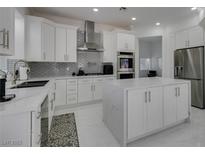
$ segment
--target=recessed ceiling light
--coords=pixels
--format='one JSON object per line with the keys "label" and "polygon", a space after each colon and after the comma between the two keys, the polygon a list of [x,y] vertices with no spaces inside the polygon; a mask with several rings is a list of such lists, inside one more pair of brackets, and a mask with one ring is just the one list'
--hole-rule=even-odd
{"label": "recessed ceiling light", "polygon": [[93,8],[94,13],[95,12],[98,12],[98,9],[97,8]]}
{"label": "recessed ceiling light", "polygon": [[156,26],[160,26],[160,23],[158,22],[157,21]]}
{"label": "recessed ceiling light", "polygon": [[134,17],[132,17],[133,22],[135,20],[137,19]]}
{"label": "recessed ceiling light", "polygon": [[197,7],[192,7],[191,9],[192,11],[197,10]]}

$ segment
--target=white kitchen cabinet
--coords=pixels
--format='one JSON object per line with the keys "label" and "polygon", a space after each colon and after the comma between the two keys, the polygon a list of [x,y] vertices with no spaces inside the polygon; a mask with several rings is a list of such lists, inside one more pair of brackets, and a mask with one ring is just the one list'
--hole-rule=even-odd
{"label": "white kitchen cabinet", "polygon": [[55,32],[54,23],[46,19],[39,17],[30,16],[26,16],[26,60],[29,61],[54,61],[55,59],[54,54],[55,56],[55,42],[54,44],[55,38]]}
{"label": "white kitchen cabinet", "polygon": [[128,140],[148,132],[162,128],[163,116],[163,107],[162,109],[163,103],[163,98],[162,87],[153,87],[155,88],[142,89],[132,90],[128,91]]}
{"label": "white kitchen cabinet", "polygon": [[91,101],[93,98],[93,88],[92,79],[79,79],[78,82],[78,101],[79,103]]}
{"label": "white kitchen cabinet", "polygon": [[176,32],[175,38],[176,36],[175,40],[176,38],[175,42],[176,40],[176,49],[177,49],[187,48],[188,46],[188,31],[186,30],[182,31],[181,31],[177,33]]}
{"label": "white kitchen cabinet", "polygon": [[66,101],[67,97],[66,94],[67,96],[66,87],[66,80],[62,79],[63,80],[58,79],[60,80],[56,80],[55,84],[56,88],[56,94],[55,105],[57,106],[66,105]]}
{"label": "white kitchen cabinet", "polygon": [[145,130],[145,122],[144,122],[146,118],[145,109],[145,101],[147,98],[146,94],[146,90],[144,89],[141,89],[137,90],[130,90],[128,93],[128,112],[127,110],[128,118],[128,139],[130,139],[140,135],[144,134]]}
{"label": "white kitchen cabinet", "polygon": [[97,78],[93,80],[93,100],[101,100],[102,99],[103,89],[103,78]]}
{"label": "white kitchen cabinet", "polygon": [[187,43],[189,43],[189,47],[204,46],[204,35],[203,28],[198,26],[194,27],[190,29],[189,28],[188,34],[189,38],[189,42]]}
{"label": "white kitchen cabinet", "polygon": [[188,97],[189,99],[188,94],[188,85],[186,84],[180,84],[182,85],[178,85],[177,90],[178,88],[177,95],[177,119],[178,121],[186,119],[188,116]]}
{"label": "white kitchen cabinet", "polygon": [[135,36],[134,34],[122,33],[117,33],[117,51],[126,52],[134,52],[136,50],[135,45]]}
{"label": "white kitchen cabinet", "polygon": [[56,25],[56,37],[55,41],[56,47],[55,52],[56,50],[56,62],[77,62],[77,29],[74,27],[68,28],[70,27],[63,27],[58,25],[57,27]]}
{"label": "white kitchen cabinet", "polygon": [[113,32],[105,31],[103,33],[103,45],[104,49],[103,56],[103,62],[114,62],[115,60],[116,55],[115,46],[115,36]]}
{"label": "white kitchen cabinet", "polygon": [[163,118],[163,94],[162,87],[155,87],[153,88],[149,88],[147,91],[147,96],[148,96],[146,105],[147,111],[147,116],[146,131],[148,132],[162,128]]}
{"label": "white kitchen cabinet", "polygon": [[204,35],[203,28],[202,28],[198,26],[191,28],[186,30],[180,31],[175,34],[175,39],[176,49],[179,49],[192,47],[203,46],[204,44]]}
{"label": "white kitchen cabinet", "polygon": [[167,100],[165,101],[164,102],[164,125],[167,126],[168,126],[178,121],[180,121],[186,119],[188,116],[188,85],[186,84],[177,84],[179,85],[166,86],[164,89],[164,100]]}
{"label": "white kitchen cabinet", "polygon": [[67,82],[67,104],[76,104],[77,102],[77,98],[78,90],[77,87],[78,89],[77,84],[77,80],[75,79],[68,79]]}
{"label": "white kitchen cabinet", "polygon": [[1,7],[0,10],[0,42],[0,55],[9,55],[9,56],[14,54],[14,33],[15,17],[14,10],[15,12],[14,8]]}
{"label": "white kitchen cabinet", "polygon": [[164,87],[164,99],[167,101],[164,101],[164,125],[167,126],[172,124],[176,122],[177,120],[177,102],[176,97],[177,95],[176,86],[174,85],[170,86],[168,86]]}

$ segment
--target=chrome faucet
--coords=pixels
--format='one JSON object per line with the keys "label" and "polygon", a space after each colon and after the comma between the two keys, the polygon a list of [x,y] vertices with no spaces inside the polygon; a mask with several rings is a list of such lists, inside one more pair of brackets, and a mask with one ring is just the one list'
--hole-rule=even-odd
{"label": "chrome faucet", "polygon": [[30,68],[28,64],[25,60],[18,60],[16,63],[15,61],[14,68],[13,80],[12,84],[16,84],[17,79],[16,68],[17,64],[20,63],[24,63],[24,64],[30,71]]}

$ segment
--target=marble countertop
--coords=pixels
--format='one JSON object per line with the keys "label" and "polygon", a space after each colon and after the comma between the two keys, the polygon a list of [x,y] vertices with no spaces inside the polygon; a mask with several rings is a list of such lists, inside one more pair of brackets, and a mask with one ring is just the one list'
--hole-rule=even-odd
{"label": "marble countertop", "polygon": [[131,89],[142,88],[146,88],[158,86],[168,85],[175,84],[186,83],[190,83],[190,81],[186,80],[176,79],[166,78],[154,77],[148,78],[148,77],[146,78],[141,78],[129,79],[119,80],[115,80],[111,82],[108,82],[109,86],[116,86],[122,89],[128,90]]}
{"label": "marble countertop", "polygon": [[54,81],[53,79],[49,79],[49,81],[45,86],[41,87],[23,88],[11,89],[7,88],[6,90],[6,94],[15,94],[16,96],[15,98],[10,101],[6,102],[0,103],[0,114],[5,114],[23,112],[32,111],[36,111],[38,108],[43,102],[48,94],[49,90],[51,86]]}
{"label": "marble countertop", "polygon": [[[7,114],[9,113],[20,112],[35,111],[43,102],[48,94],[51,84],[57,79],[75,79],[94,78],[113,77],[115,76],[113,75],[95,75],[91,76],[62,76],[50,77],[32,78],[28,80],[27,81],[49,80],[49,81],[45,86],[41,87],[24,88],[10,89],[12,87],[16,85],[7,84],[6,94],[15,94],[16,96],[15,98],[10,101],[6,102],[0,103],[0,114]],[[19,84],[25,81],[18,81],[17,84]]]}

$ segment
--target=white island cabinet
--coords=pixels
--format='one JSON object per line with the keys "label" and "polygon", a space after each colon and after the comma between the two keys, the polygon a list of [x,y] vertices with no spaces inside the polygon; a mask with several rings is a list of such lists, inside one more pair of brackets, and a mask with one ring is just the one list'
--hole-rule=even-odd
{"label": "white island cabinet", "polygon": [[190,118],[191,95],[190,94],[190,81],[161,78],[142,78],[140,79],[116,80],[107,84],[105,84],[103,92],[103,119],[105,123],[122,146],[125,146],[129,143],[133,141],[152,134],[160,131],[167,128],[183,122]]}

